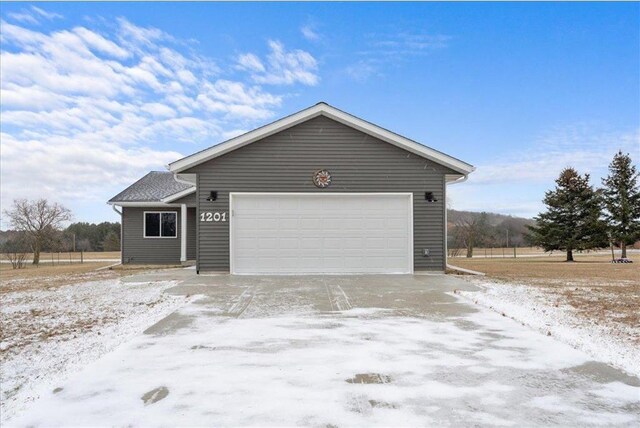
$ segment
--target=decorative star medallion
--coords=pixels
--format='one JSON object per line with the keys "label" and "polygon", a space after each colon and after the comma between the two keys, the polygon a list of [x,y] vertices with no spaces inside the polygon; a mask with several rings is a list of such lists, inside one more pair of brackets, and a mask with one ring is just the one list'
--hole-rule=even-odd
{"label": "decorative star medallion", "polygon": [[317,188],[324,188],[328,187],[331,183],[331,174],[326,170],[317,170],[313,175],[313,182]]}

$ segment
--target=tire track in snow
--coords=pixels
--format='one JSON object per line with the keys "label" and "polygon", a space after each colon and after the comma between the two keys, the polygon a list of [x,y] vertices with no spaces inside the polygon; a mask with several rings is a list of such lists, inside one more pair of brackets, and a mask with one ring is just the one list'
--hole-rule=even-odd
{"label": "tire track in snow", "polygon": [[353,307],[348,296],[340,286],[336,284],[325,284],[327,291],[328,296],[332,311],[343,311],[351,309]]}
{"label": "tire track in snow", "polygon": [[248,288],[239,296],[237,300],[234,304],[230,306],[226,313],[229,316],[238,317],[242,315],[251,302],[253,298],[254,294],[252,288]]}

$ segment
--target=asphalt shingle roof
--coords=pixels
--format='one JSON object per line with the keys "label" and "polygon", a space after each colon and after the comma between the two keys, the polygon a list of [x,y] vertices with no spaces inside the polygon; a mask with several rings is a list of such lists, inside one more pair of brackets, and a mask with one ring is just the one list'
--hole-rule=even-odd
{"label": "asphalt shingle roof", "polygon": [[194,186],[187,184],[176,181],[172,172],[156,171],[152,171],[130,186],[109,200],[109,202],[158,202],[162,199],[169,196]]}

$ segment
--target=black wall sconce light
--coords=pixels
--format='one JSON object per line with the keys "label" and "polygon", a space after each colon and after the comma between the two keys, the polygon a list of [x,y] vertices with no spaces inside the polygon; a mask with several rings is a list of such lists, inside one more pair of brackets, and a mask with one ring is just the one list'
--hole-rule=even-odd
{"label": "black wall sconce light", "polygon": [[211,202],[216,201],[217,197],[217,192],[215,191],[211,191],[209,196],[206,200]]}
{"label": "black wall sconce light", "polygon": [[425,192],[425,199],[426,201],[431,203],[432,202],[437,202],[437,198],[436,200],[433,192]]}

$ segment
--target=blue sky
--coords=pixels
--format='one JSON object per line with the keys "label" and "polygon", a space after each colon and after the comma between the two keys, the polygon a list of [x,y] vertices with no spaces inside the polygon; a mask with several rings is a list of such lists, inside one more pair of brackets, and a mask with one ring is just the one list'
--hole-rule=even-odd
{"label": "blue sky", "polygon": [[590,174],[598,185],[614,152],[621,148],[640,160],[640,7],[638,3],[498,3],[494,4],[386,3],[153,3],[3,3],[1,14],[1,172],[3,209],[16,197],[49,197],[72,208],[78,221],[117,220],[105,201],[149,170],[163,170],[166,163],[323,100],[335,106],[477,166],[467,183],[450,187],[449,203],[452,208],[532,216],[542,209],[541,199],[563,166],[572,166]]}

